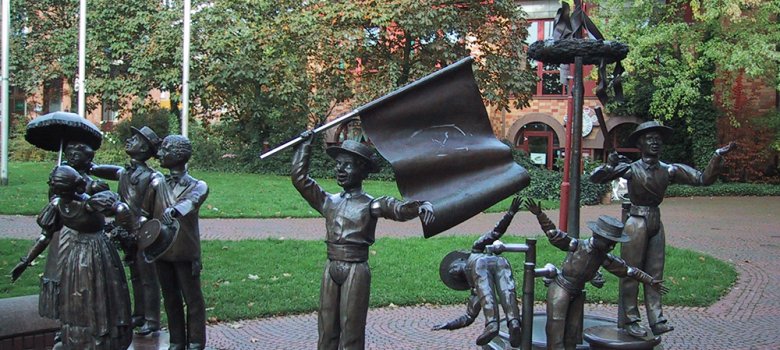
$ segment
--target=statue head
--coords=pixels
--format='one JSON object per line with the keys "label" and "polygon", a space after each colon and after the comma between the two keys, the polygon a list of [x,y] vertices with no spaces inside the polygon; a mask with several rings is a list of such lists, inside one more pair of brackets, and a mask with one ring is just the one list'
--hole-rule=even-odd
{"label": "statue head", "polygon": [[587,223],[588,227],[592,230],[593,234],[592,240],[593,246],[596,249],[606,253],[611,251],[615,246],[618,243],[626,242],[630,240],[629,236],[623,233],[624,225],[621,221],[613,217],[605,215],[601,215],[596,221],[591,221]]}
{"label": "statue head", "polygon": [[374,173],[379,171],[379,167],[373,159],[374,155],[374,151],[369,147],[361,143],[352,140],[348,140],[343,142],[341,146],[333,146],[326,149],[326,153],[336,161],[336,165],[335,169],[337,182],[343,188],[348,189],[360,186],[369,173]]}
{"label": "statue head", "polygon": [[68,143],[64,150],[65,157],[67,162],[67,165],[79,171],[86,171],[90,169],[95,153],[92,147],[85,143],[74,141]]}
{"label": "statue head", "polygon": [[131,158],[143,161],[147,160],[152,157],[157,155],[158,149],[162,141],[152,129],[147,126],[144,126],[140,129],[131,127],[132,136],[126,140],[125,151]]}
{"label": "statue head", "polygon": [[49,177],[48,184],[51,193],[58,196],[68,198],[80,193],[84,193],[86,189],[86,181],[78,171],[67,165],[62,165],[54,168]]}
{"label": "statue head", "polygon": [[452,251],[443,258],[440,264],[440,278],[445,285],[454,290],[468,290],[469,286],[466,274],[466,266],[469,255],[469,253],[464,251]]}
{"label": "statue head", "polygon": [[672,132],[671,128],[662,125],[656,121],[649,121],[641,124],[636,129],[628,138],[628,143],[640,149],[642,156],[649,156],[658,157],[662,149],[664,139],[669,137]]}
{"label": "statue head", "polygon": [[191,143],[187,137],[180,135],[168,135],[162,142],[156,157],[160,160],[160,165],[165,168],[171,168],[179,166],[184,166],[189,160],[192,154],[192,147]]}

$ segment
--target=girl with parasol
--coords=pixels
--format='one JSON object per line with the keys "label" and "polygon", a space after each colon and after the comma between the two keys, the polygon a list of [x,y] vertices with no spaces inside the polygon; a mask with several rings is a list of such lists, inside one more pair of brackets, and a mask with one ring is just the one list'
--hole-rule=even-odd
{"label": "girl with parasol", "polygon": [[[49,178],[49,191],[55,195],[39,215],[37,221],[43,230],[42,236],[49,237],[58,230],[63,238],[57,247],[56,277],[60,284],[52,284],[50,294],[59,296],[52,315],[59,319],[62,324],[62,344],[64,349],[128,349],[132,339],[132,326],[130,316],[130,299],[123,266],[117,252],[103,231],[106,215],[116,215],[116,222],[127,228],[132,227],[133,219],[126,204],[120,201],[116,192],[103,191],[91,196],[84,194],[86,182],[79,172],[71,167],[65,165],[54,168]],[[28,264],[19,264],[12,272],[12,278],[18,277]]]}
{"label": "girl with parasol", "polygon": [[92,123],[72,113],[56,112],[35,119],[28,124],[25,136],[27,141],[42,149],[60,152],[59,165],[64,144],[69,145],[64,149],[69,166],[62,165],[54,168],[49,179],[49,203],[42,211],[37,221],[43,230],[41,236],[30,251],[12,271],[12,280],[16,280],[29,265],[47,246],[51,245],[44,274],[41,280],[41,291],[39,309],[41,316],[60,320],[62,324],[62,344],[64,349],[125,349],[129,347],[132,337],[129,294],[122,265],[117,253],[103,232],[106,214],[117,214],[117,224],[130,227],[132,219],[126,204],[119,201],[115,193],[107,191],[107,185],[91,181],[88,175],[94,153],[102,142],[102,134]]}

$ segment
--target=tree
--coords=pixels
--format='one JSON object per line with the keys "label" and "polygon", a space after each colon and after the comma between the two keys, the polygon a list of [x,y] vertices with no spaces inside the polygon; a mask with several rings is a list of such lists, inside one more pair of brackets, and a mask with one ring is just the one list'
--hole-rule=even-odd
{"label": "tree", "polygon": [[[130,109],[142,104],[149,91],[154,88],[176,90],[181,80],[181,10],[164,6],[160,0],[141,0],[128,2],[103,0],[89,0],[87,10],[86,78],[88,109],[94,109],[97,103],[109,103],[119,109],[126,107],[125,102],[129,102]],[[29,1],[14,0],[11,7],[13,32],[12,47],[13,83],[29,92],[35,91],[47,81],[59,78],[74,82],[78,69],[78,27],[79,1],[59,1],[51,0]]]}
{"label": "tree", "polygon": [[409,0],[383,1],[238,1],[214,2],[194,17],[193,28],[197,28],[199,41],[193,49],[199,61],[193,66],[196,72],[197,96],[207,111],[219,111],[223,124],[238,135],[243,149],[252,148],[257,152],[260,142],[267,140],[274,144],[291,137],[308,125],[320,123],[333,114],[336,105],[358,106],[383,95],[470,54],[477,56],[475,74],[488,104],[507,110],[512,98],[516,107],[526,106],[536,79],[527,67],[522,45],[527,34],[522,9],[512,1],[469,1],[441,2]]}
{"label": "tree", "polygon": [[[698,166],[705,166],[716,143],[728,142],[728,132],[720,131],[726,139],[716,140],[715,126],[720,115],[727,118],[732,128],[739,128],[738,108],[734,110],[733,79],[743,75],[750,79],[759,79],[769,86],[780,87],[780,54],[776,48],[780,38],[780,25],[777,20],[780,6],[776,1],[742,0],[726,0],[714,2],[671,0],[663,2],[648,0],[634,1],[630,7],[623,0],[601,0],[597,17],[606,32],[630,46],[630,52],[624,64],[627,68],[626,85],[627,104],[618,108],[621,113],[628,113],[649,119],[656,118],[664,119],[679,127],[676,132],[686,134],[693,152],[686,157]],[[731,162],[732,166],[741,167],[752,166],[742,162]],[[741,150],[749,154],[756,150]],[[720,108],[712,109],[713,102]]]}

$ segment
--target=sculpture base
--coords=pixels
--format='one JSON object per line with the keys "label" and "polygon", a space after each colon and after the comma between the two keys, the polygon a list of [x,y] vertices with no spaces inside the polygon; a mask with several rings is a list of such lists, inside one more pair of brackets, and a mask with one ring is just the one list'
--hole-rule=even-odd
{"label": "sculpture base", "polygon": [[[534,316],[532,340],[532,349],[512,348],[509,342],[509,335],[506,328],[506,322],[502,321],[499,335],[488,344],[482,347],[485,350],[504,350],[511,349],[534,350],[546,350],[546,337],[545,328],[547,319],[545,312],[536,312]],[[585,315],[583,325],[584,329],[600,326],[612,327],[617,328],[617,320],[599,316]],[[582,350],[593,349],[587,342],[577,345],[577,350]]]}
{"label": "sculpture base", "polygon": [[591,349],[596,350],[628,349],[635,350],[648,350],[653,349],[661,343],[661,336],[655,336],[650,333],[647,337],[639,338],[629,335],[622,329],[608,325],[589,327],[584,330],[584,339],[591,345]]}
{"label": "sculpture base", "polygon": [[158,331],[158,332],[145,336],[134,335],[132,343],[128,350],[161,350],[168,349],[169,345],[169,333],[166,331]]}

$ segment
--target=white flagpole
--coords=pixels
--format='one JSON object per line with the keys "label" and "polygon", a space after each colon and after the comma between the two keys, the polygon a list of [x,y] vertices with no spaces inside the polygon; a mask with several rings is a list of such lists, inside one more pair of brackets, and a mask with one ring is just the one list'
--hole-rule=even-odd
{"label": "white flagpole", "polygon": [[4,186],[8,185],[8,159],[9,151],[8,147],[9,139],[9,114],[10,110],[9,105],[10,100],[9,95],[9,45],[10,11],[10,0],[2,0],[2,28],[0,31],[2,38],[2,72],[0,92],[2,95],[0,105],[2,109],[2,123],[0,123],[1,131],[0,130],[2,147],[0,159],[0,185]]}
{"label": "white flagpole", "polygon": [[183,39],[183,68],[182,91],[181,127],[182,136],[188,137],[189,97],[189,73],[190,63],[190,33],[191,11],[191,0],[185,0],[184,3]]}
{"label": "white flagpole", "polygon": [[78,90],[78,114],[82,117],[86,118],[85,109],[85,94],[86,88],[85,84],[86,38],[86,0],[80,0],[79,23],[79,43],[78,76],[76,83],[76,86]]}

